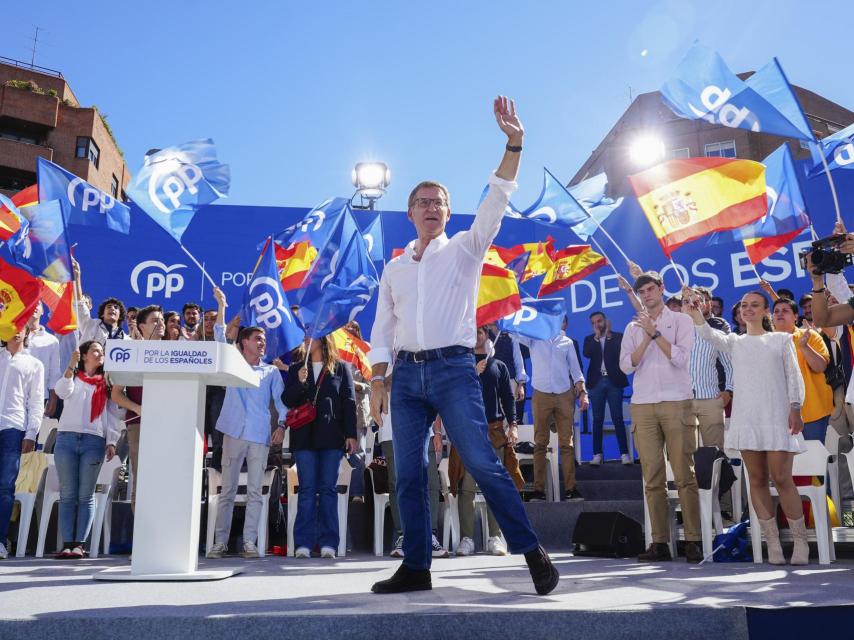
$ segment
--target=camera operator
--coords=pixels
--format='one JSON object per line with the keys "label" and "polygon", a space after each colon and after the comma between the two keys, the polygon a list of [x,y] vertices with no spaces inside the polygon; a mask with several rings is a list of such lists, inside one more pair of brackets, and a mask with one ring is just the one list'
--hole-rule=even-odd
{"label": "camera operator", "polygon": [[[847,281],[842,273],[827,273],[825,286],[825,274],[814,266],[812,260],[812,252],[805,259],[805,268],[811,278],[813,286],[812,314],[814,325],[822,327],[830,327],[854,323],[854,302]],[[854,234],[847,234],[841,223],[837,223],[833,233],[845,234],[845,239],[837,246],[840,252],[848,254],[854,254]],[[833,305],[828,305],[828,295],[833,296],[838,302]]]}

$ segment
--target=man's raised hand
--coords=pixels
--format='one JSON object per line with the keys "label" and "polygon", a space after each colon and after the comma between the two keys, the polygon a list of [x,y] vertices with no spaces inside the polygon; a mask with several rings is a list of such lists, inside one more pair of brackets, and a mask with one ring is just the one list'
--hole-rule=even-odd
{"label": "man's raised hand", "polygon": [[505,96],[498,96],[494,101],[494,112],[496,120],[500,128],[508,136],[508,143],[517,146],[521,146],[524,135],[524,128],[516,112],[515,103],[513,100]]}

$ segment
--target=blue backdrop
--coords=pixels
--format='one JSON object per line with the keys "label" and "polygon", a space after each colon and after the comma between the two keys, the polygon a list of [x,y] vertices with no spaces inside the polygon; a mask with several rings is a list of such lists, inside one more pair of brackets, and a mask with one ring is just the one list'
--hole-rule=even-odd
{"label": "blue backdrop", "polygon": [[[186,301],[200,302],[204,308],[215,307],[210,286],[172,238],[140,211],[133,209],[130,235],[89,227],[71,227],[71,241],[78,244],[74,253],[82,265],[84,290],[92,296],[95,303],[110,295],[120,298],[130,307],[156,303],[178,311]],[[257,247],[264,237],[300,220],[308,210],[304,208],[215,205],[203,207],[194,218],[183,238],[185,246],[195,255],[224,290],[230,303],[229,315],[237,312],[245,287],[259,255]],[[740,244],[705,246],[705,238],[678,249],[673,258],[691,284],[710,286],[730,306],[746,291],[757,287],[757,280]],[[631,319],[632,313],[623,293],[618,289],[613,271],[607,266],[588,279],[564,290],[570,321],[569,334],[579,339],[589,332],[588,314],[600,308],[605,311],[618,331]],[[604,225],[632,259],[645,268],[661,270],[670,293],[679,290],[679,281],[673,267],[665,259],[636,200],[628,197]],[[806,233],[759,266],[759,272],[776,287],[786,286],[799,294],[811,286],[798,265],[797,252],[810,243]],[[495,244],[507,246],[555,237],[557,247],[580,242],[572,233],[526,220],[505,218]],[[817,233],[821,236],[831,233],[835,217],[825,176],[803,180],[804,193]],[[414,237],[414,229],[403,212],[381,212],[386,259]],[[854,207],[854,171],[839,170],[834,173],[843,211]],[[595,237],[625,275],[628,271],[618,252],[600,232]],[[454,212],[449,223],[449,235],[471,226],[471,216]],[[375,312],[373,301],[357,318],[368,337]],[[357,221],[363,229],[377,213],[356,211]]]}

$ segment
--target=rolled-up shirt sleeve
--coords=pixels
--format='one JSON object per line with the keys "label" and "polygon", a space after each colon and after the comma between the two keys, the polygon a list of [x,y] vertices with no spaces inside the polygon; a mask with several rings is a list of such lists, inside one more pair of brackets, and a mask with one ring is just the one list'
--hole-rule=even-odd
{"label": "rolled-up shirt sleeve", "polygon": [[463,242],[467,250],[478,259],[482,259],[491,243],[497,234],[508,203],[512,194],[517,188],[517,182],[501,179],[493,172],[489,180],[489,186],[486,196],[479,206],[470,230],[465,235]]}
{"label": "rolled-up shirt sleeve", "polygon": [[693,347],[695,336],[694,325],[692,320],[686,314],[683,321],[681,317],[676,332],[676,340],[671,346],[671,354],[670,361],[671,365],[680,368],[687,368]]}
{"label": "rolled-up shirt sleeve", "polygon": [[621,342],[620,359],[620,370],[627,375],[634,373],[637,368],[632,362],[632,355],[638,345],[639,327],[633,323],[628,325],[625,331]]}
{"label": "rolled-up shirt sleeve", "polygon": [[222,343],[227,343],[226,330],[226,324],[219,323],[214,325],[214,335],[215,341]]}
{"label": "rolled-up shirt sleeve", "polygon": [[387,276],[387,271],[383,272],[380,282],[375,319],[371,333],[371,341],[372,347],[368,355],[369,360],[372,366],[383,363],[391,363],[394,344],[395,321],[393,299]]}

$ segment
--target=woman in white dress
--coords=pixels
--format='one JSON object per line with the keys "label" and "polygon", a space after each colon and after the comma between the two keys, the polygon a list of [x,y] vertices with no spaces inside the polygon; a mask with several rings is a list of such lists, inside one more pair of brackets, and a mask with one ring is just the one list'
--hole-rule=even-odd
{"label": "woman in white dress", "polygon": [[785,564],[776,522],[773,502],[769,490],[769,475],[778,492],[782,509],[788,519],[794,542],[791,565],[806,565],[809,553],[801,500],[793,481],[792,470],[794,455],[805,450],[801,412],[805,389],[790,334],[773,331],[769,317],[769,301],[762,293],[753,292],[743,295],[740,308],[741,316],[747,327],[744,335],[728,334],[712,329],[706,322],[697,304],[696,293],[685,287],[682,300],[687,300],[686,310],[694,321],[697,336],[711,343],[719,350],[730,354],[732,360],[734,393],[730,424],[725,433],[725,448],[740,451],[749,476],[751,499],[767,543],[769,564]]}

